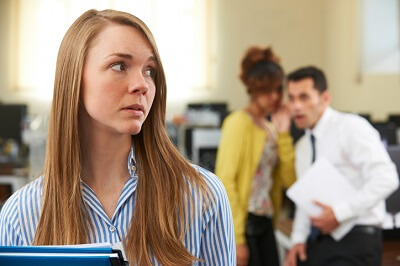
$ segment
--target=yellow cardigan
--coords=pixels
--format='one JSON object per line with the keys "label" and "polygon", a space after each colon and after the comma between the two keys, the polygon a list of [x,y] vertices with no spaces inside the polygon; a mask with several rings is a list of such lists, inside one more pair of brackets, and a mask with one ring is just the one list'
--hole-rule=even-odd
{"label": "yellow cardigan", "polygon": [[[245,243],[245,227],[248,211],[248,206],[253,178],[259,164],[260,160],[267,136],[266,132],[255,124],[244,110],[239,110],[229,115],[224,121],[222,128],[222,134],[217,154],[215,173],[219,177],[226,188],[232,210],[235,233],[236,244],[241,244]],[[274,209],[274,223],[275,223],[280,211],[282,200],[282,189],[290,186],[295,180],[293,141],[289,133],[279,133],[277,142],[278,150],[278,163],[273,172],[273,186],[271,189],[270,196]]]}

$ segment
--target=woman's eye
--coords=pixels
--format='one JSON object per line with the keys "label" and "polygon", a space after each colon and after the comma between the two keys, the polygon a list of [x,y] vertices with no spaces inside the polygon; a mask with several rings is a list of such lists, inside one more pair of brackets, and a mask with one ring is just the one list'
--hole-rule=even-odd
{"label": "woman's eye", "polygon": [[118,63],[113,65],[110,67],[114,70],[119,71],[124,71],[125,69],[125,68],[124,64],[120,63]]}
{"label": "woman's eye", "polygon": [[152,69],[147,69],[145,72],[146,76],[153,77],[154,77],[155,71]]}

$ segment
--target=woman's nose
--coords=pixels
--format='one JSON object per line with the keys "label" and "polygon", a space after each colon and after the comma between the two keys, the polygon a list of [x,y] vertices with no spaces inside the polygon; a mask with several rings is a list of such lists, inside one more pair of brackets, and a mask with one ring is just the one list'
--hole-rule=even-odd
{"label": "woman's nose", "polygon": [[148,80],[147,82],[145,75],[140,71],[138,71],[134,73],[133,72],[129,81],[129,92],[132,93],[136,93],[143,94],[147,93],[149,87]]}

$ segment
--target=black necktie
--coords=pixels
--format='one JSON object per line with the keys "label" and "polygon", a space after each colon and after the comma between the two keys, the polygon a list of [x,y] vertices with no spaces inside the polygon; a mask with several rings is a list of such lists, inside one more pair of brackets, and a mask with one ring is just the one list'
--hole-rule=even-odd
{"label": "black necktie", "polygon": [[[314,163],[316,158],[315,141],[315,137],[312,133],[310,136],[310,138],[312,149],[312,159],[311,163],[313,164]],[[311,241],[315,241],[317,238],[319,234],[319,230],[316,227],[312,226],[311,227],[311,232],[309,238]]]}
{"label": "black necktie", "polygon": [[316,158],[315,142],[315,137],[312,133],[310,136],[310,139],[312,147],[312,163],[314,163]]}

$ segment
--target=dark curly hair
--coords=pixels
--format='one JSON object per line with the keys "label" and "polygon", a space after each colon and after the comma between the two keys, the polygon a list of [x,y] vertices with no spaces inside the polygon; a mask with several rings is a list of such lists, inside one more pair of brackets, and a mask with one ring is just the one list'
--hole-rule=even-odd
{"label": "dark curly hair", "polygon": [[324,72],[316,67],[312,66],[306,66],[308,67],[303,67],[296,70],[290,73],[287,78],[288,81],[294,81],[296,82],[307,78],[311,78],[313,80],[314,86],[320,93],[324,92],[327,88],[328,87],[326,78]]}
{"label": "dark curly hair", "polygon": [[282,86],[284,75],[283,69],[279,64],[279,58],[273,53],[272,48],[268,47],[264,49],[257,47],[250,47],[246,52],[242,60],[241,65],[241,69],[240,78],[243,82],[247,89],[247,93],[250,94],[273,91],[273,90]]}

